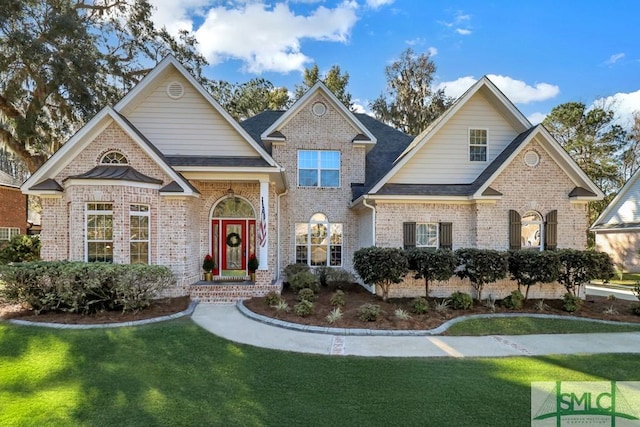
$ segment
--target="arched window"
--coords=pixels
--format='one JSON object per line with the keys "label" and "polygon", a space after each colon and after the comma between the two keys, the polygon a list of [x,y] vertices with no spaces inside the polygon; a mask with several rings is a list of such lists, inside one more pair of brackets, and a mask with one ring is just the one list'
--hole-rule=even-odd
{"label": "arched window", "polygon": [[343,224],[337,223],[330,223],[326,215],[319,213],[315,213],[310,219],[308,223],[296,223],[296,263],[303,263],[313,266],[342,266]]}
{"label": "arched window", "polygon": [[543,238],[543,221],[542,217],[538,212],[532,211],[528,211],[521,217],[521,249],[533,249],[540,250],[544,247]]}
{"label": "arched window", "polygon": [[117,165],[128,165],[128,160],[125,155],[120,152],[116,151],[109,151],[100,159],[100,164]]}
{"label": "arched window", "polygon": [[243,199],[238,197],[232,197],[230,198],[226,198],[219,203],[214,209],[212,213],[212,218],[255,218],[254,210],[250,203]]}

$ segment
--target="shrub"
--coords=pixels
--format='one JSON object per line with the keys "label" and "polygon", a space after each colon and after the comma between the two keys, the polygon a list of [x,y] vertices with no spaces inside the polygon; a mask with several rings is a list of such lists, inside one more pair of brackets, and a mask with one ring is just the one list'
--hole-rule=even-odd
{"label": "shrub", "polygon": [[563,302],[563,309],[568,312],[576,312],[580,307],[583,301],[579,297],[568,292],[564,295]]}
{"label": "shrub", "polygon": [[0,264],[5,264],[13,262],[26,262],[40,260],[40,255],[41,243],[38,236],[17,235],[12,237],[9,242],[0,246]]}
{"label": "shrub", "polygon": [[465,310],[470,309],[473,305],[473,299],[470,294],[459,291],[455,291],[457,292],[452,293],[449,299],[452,308],[457,310],[462,309],[460,310]]}
{"label": "shrub", "polygon": [[347,286],[355,281],[353,274],[341,268],[330,268],[327,273],[327,285],[332,288],[341,288]]}
{"label": "shrub", "polygon": [[454,275],[457,264],[457,259],[453,251],[440,249],[434,250],[426,248],[415,248],[408,251],[409,268],[415,272],[415,279],[425,278],[425,296],[428,296],[430,282],[437,280],[447,280]]}
{"label": "shrub", "polygon": [[289,312],[290,309],[288,304],[285,300],[281,299],[280,299],[274,306],[277,312]]}
{"label": "shrub", "polygon": [[160,291],[172,285],[175,281],[172,273],[167,267],[154,265],[130,265],[99,263],[69,262],[44,262],[40,261],[14,264],[2,267],[0,272],[4,285],[1,291],[6,299],[10,302],[30,305],[36,313],[47,311],[57,311],[86,314],[109,310],[135,311],[147,307]]}
{"label": "shrub", "polygon": [[558,252],[552,251],[520,250],[508,252],[508,266],[511,279],[517,281],[519,291],[521,287],[525,287],[525,293],[524,300],[527,300],[531,286],[541,283],[551,283],[558,279],[560,264]]}
{"label": "shrub", "polygon": [[363,281],[380,287],[382,291],[382,297],[385,302],[387,300],[391,284],[400,283],[408,271],[408,261],[407,256],[404,250],[397,248],[384,248],[372,246],[372,247],[359,249],[354,254],[354,268]]}
{"label": "shrub", "polygon": [[284,268],[284,273],[286,277],[286,284],[290,284],[290,278],[291,278],[296,274],[302,272],[310,272],[310,268],[307,264],[301,263],[297,263],[295,264],[290,264]]}
{"label": "shrub", "polygon": [[450,300],[448,299],[444,299],[440,301],[434,301],[434,310],[438,313],[443,313],[447,310],[450,305]]}
{"label": "shrub", "polygon": [[336,308],[335,308],[327,315],[325,319],[326,319],[328,323],[333,324],[342,319],[343,315],[343,313],[339,307],[338,307]]}
{"label": "shrub", "polygon": [[410,314],[405,310],[399,308],[394,311],[394,315],[396,319],[401,320],[407,320],[411,318]]}
{"label": "shrub", "polygon": [[289,277],[289,284],[292,290],[297,293],[302,289],[307,288],[317,291],[319,290],[319,283],[317,277],[310,271],[301,271]]}
{"label": "shrub", "polygon": [[294,313],[299,316],[301,317],[305,317],[309,316],[313,314],[315,310],[315,306],[314,303],[306,300],[304,300],[297,303],[294,307]]}
{"label": "shrub", "polygon": [[613,275],[613,263],[610,257],[606,253],[593,251],[584,251],[572,249],[565,249],[558,251],[560,264],[558,282],[564,286],[568,293],[574,295],[578,295],[581,286],[587,284],[593,279],[598,279],[609,280]]}
{"label": "shrub", "polygon": [[328,285],[328,276],[331,269],[331,268],[326,266],[322,266],[320,267],[314,268],[313,272],[316,276],[321,287],[327,287]]}
{"label": "shrub", "polygon": [[424,314],[428,312],[429,306],[428,301],[423,297],[418,297],[413,300],[411,304],[412,310],[414,313],[419,314]]}
{"label": "shrub", "polygon": [[305,301],[314,302],[316,298],[316,296],[313,290],[309,288],[302,288],[298,293],[298,300],[301,301]]}
{"label": "shrub", "polygon": [[335,307],[341,306],[343,307],[346,303],[346,299],[344,291],[340,290],[337,290],[337,291],[333,293],[330,299],[330,304]]}
{"label": "shrub", "polygon": [[370,303],[362,305],[358,310],[358,316],[361,321],[374,322],[376,321],[378,317],[383,313],[379,305]]}
{"label": "shrub", "polygon": [[505,278],[508,270],[508,266],[507,257],[505,253],[493,250],[483,249],[468,248],[466,249],[459,249],[455,252],[458,259],[459,266],[456,274],[461,278],[468,278],[476,291],[476,296],[478,301],[482,300],[482,292],[485,285],[496,281]]}
{"label": "shrub", "polygon": [[281,295],[279,294],[275,291],[270,291],[265,297],[265,304],[271,307],[272,306],[276,305],[281,299]]}
{"label": "shrub", "polygon": [[505,307],[509,309],[515,310],[522,309],[523,305],[524,296],[522,294],[519,290],[513,290],[510,295],[504,298],[502,302]]}

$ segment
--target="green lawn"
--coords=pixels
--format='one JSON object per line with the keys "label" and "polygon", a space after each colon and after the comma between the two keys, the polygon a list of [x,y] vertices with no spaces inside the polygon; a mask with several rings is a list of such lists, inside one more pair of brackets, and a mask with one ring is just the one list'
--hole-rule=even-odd
{"label": "green lawn", "polygon": [[146,326],[101,330],[60,330],[15,326],[0,321],[0,426],[203,426],[207,425],[240,426],[303,426],[453,425],[529,426],[530,382],[564,380],[640,380],[637,355],[606,355],[479,359],[425,358],[402,359],[339,357],[305,355],[255,348],[226,341],[208,333],[187,319]]}
{"label": "green lawn", "polygon": [[[640,282],[640,273],[623,273],[621,277],[617,274],[612,277],[608,282],[609,284],[623,286],[632,288],[638,282]],[[597,280],[593,282],[600,284],[603,282],[601,280]]]}
{"label": "green lawn", "polygon": [[623,325],[607,324],[582,320],[560,319],[549,319],[529,317],[524,316],[522,317],[504,317],[473,319],[460,322],[453,325],[447,330],[447,335],[462,336],[501,335],[553,334],[568,333],[626,332],[640,331],[640,323],[636,325]]}

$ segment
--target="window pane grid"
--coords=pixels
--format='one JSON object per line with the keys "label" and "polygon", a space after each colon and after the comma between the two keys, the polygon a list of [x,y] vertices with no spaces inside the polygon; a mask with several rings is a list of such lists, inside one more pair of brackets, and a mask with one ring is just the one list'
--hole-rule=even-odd
{"label": "window pane grid", "polygon": [[325,215],[321,214],[314,214],[309,223],[296,223],[295,228],[295,257],[296,263],[303,263],[313,266],[342,266],[343,224],[338,223],[334,224],[329,223]]}
{"label": "window pane grid", "polygon": [[487,129],[469,129],[469,161],[487,161],[487,142],[488,144]]}
{"label": "window pane grid", "polygon": [[12,227],[0,227],[0,240],[10,240],[15,236],[20,234],[20,228]]}
{"label": "window pane grid", "polygon": [[416,225],[416,247],[438,247],[438,224],[432,223],[424,223]]}
{"label": "window pane grid", "polygon": [[339,187],[340,181],[340,151],[323,151],[301,150],[298,153],[298,185],[304,187]]}
{"label": "window pane grid", "polygon": [[87,262],[113,262],[113,203],[103,203],[93,202],[87,203],[86,230],[87,252]]}
{"label": "window pane grid", "polygon": [[149,206],[145,205],[130,205],[130,264],[149,264],[149,253],[150,219]]}

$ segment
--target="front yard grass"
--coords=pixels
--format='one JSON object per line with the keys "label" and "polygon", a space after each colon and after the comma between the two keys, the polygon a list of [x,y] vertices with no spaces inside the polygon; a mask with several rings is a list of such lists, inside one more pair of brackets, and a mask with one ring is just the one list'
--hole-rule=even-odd
{"label": "front yard grass", "polygon": [[447,335],[458,336],[507,335],[550,334],[560,334],[614,332],[631,332],[640,331],[640,325],[608,324],[579,319],[547,319],[522,316],[524,317],[503,317],[472,319],[459,322],[451,326],[447,331]]}
{"label": "front yard grass", "polygon": [[16,326],[0,321],[0,426],[68,426],[89,425],[112,426],[186,426],[223,425],[228,426],[357,425],[530,426],[530,381],[585,381],[608,380],[639,381],[638,355],[597,355],[470,359],[436,358],[366,358],[306,355],[256,348],[227,341],[210,334],[187,319],[146,326],[99,330],[61,330]]}

